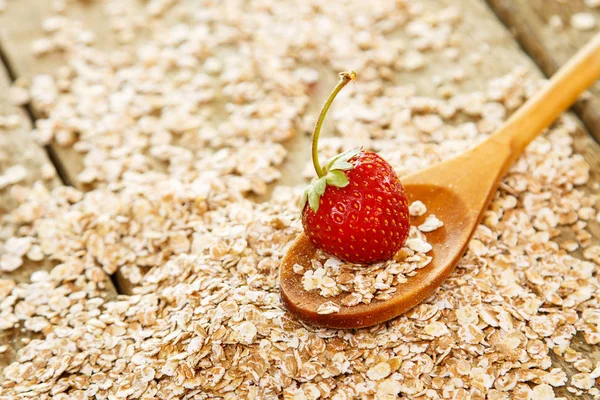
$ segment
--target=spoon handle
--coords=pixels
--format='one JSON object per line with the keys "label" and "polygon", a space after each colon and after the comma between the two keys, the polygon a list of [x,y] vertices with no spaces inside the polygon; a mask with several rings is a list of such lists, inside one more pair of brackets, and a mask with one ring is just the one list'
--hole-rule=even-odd
{"label": "spoon handle", "polygon": [[519,156],[528,144],[546,128],[552,124],[558,116],[570,107],[580,95],[600,78],[600,33],[598,33],[573,57],[553,76],[545,87],[532,97],[509,118],[500,130],[493,134],[496,139],[509,140],[511,147],[513,160]]}

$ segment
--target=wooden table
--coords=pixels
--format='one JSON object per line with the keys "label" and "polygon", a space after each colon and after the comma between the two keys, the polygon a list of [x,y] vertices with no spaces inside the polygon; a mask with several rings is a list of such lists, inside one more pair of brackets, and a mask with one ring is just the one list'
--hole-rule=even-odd
{"label": "wooden table", "polygon": [[[532,66],[534,61],[543,73],[550,75],[590,38],[594,32],[581,32],[567,26],[572,13],[584,10],[583,0],[486,0],[488,4],[482,0],[430,0],[425,2],[428,8],[457,3],[464,12],[460,29],[469,41],[461,46],[467,49],[490,45],[494,50],[486,54],[479,67],[464,60],[465,75],[475,77],[459,84],[457,90],[470,91],[481,89],[489,79],[506,74],[517,64]],[[32,40],[42,36],[41,21],[51,13],[50,1],[34,0],[11,1],[7,10],[0,14],[0,115],[16,113],[22,117],[22,123],[15,129],[4,132],[0,129],[0,147],[9,148],[10,160],[0,160],[0,173],[11,165],[20,164],[27,167],[28,175],[25,184],[31,184],[41,176],[40,168],[46,163],[52,163],[58,172],[56,177],[44,181],[48,188],[65,183],[83,190],[91,189],[77,181],[77,175],[82,169],[81,156],[73,150],[52,145],[43,150],[27,135],[38,113],[35,109],[28,110],[12,106],[4,94],[11,81],[19,79],[29,80],[38,73],[54,73],[63,60],[57,55],[37,59],[30,51]],[[600,139],[600,82],[591,90],[586,102],[579,103],[574,109],[585,126],[576,138],[576,148],[592,166],[592,177],[589,187],[600,182],[600,147],[592,138]],[[108,49],[115,45],[115,35],[104,22],[102,3],[94,1],[69,2],[68,14],[80,19],[84,25],[94,31],[99,46]],[[435,89],[430,76],[444,72],[444,64],[432,62],[427,69],[403,74],[402,78],[415,83],[420,94],[434,96]],[[0,369],[12,362],[16,352],[28,337],[21,331],[17,329],[0,334],[0,344],[9,344],[8,350],[0,355]],[[26,281],[35,269],[50,269],[52,265],[47,263],[25,265],[14,273],[0,273],[0,278],[9,277],[18,281]],[[300,183],[289,171],[306,162],[305,155],[294,153],[283,167],[283,183]],[[107,297],[117,293],[131,293],[132,285],[119,274],[106,284]],[[577,350],[585,353],[594,363],[600,360],[600,348],[586,345],[580,338],[576,338],[573,345]],[[15,206],[6,191],[0,191],[0,218]],[[572,366],[556,355],[552,361],[570,374],[578,373]],[[560,17],[566,26],[558,30],[549,26],[548,21]],[[289,148],[296,147],[308,139],[300,135],[286,144]],[[600,226],[589,226],[596,238],[600,238]],[[313,107],[317,106],[323,96],[317,96]],[[560,394],[570,398],[575,398],[565,390]],[[594,13],[600,22],[600,8]]]}

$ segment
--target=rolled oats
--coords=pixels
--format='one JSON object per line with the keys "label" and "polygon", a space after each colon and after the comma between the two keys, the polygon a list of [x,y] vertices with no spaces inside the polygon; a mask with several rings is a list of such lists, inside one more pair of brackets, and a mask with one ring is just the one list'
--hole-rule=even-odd
{"label": "rolled oats", "polygon": [[337,303],[330,301],[326,302],[325,302],[318,307],[317,312],[319,314],[329,314],[336,313],[340,311],[340,307]]}
{"label": "rolled oats", "polygon": [[[421,96],[416,85],[394,82],[394,73],[426,69],[437,52],[447,61],[487,57],[488,47],[466,52],[460,37],[461,12],[455,6],[432,11],[419,1],[329,2],[205,2],[191,11],[172,0],[147,2],[141,14],[131,1],[106,0],[107,20],[122,45],[107,53],[94,45],[94,35],[65,14],[68,1],[52,1],[58,15],[43,22],[46,36],[33,43],[37,55],[60,50],[69,62],[52,75],[34,77],[28,96],[41,115],[34,134],[43,143],[57,142],[83,154],[84,169],[77,179],[93,188],[88,194],[64,187],[49,192],[40,185],[21,189],[26,172],[20,165],[1,170],[0,183],[21,205],[9,215],[19,229],[2,235],[1,268],[17,269],[24,258],[57,264],[50,272],[36,271],[28,283],[0,279],[0,328],[38,332],[35,339],[24,341],[15,361],[4,369],[0,396],[43,398],[272,398],[424,398],[553,399],[561,386],[578,395],[598,393],[592,382],[600,373],[572,343],[580,335],[590,344],[600,343],[596,245],[588,227],[599,218],[592,195],[580,188],[590,180],[589,165],[572,149],[576,124],[567,115],[533,143],[505,177],[459,266],[435,293],[412,310],[383,325],[352,331],[320,329],[304,325],[285,312],[279,300],[277,268],[285,251],[300,231],[295,204],[301,189],[278,187],[265,205],[245,200],[247,192],[264,193],[267,184],[280,178],[279,168],[288,153],[282,143],[311,126],[309,102],[319,82],[340,69],[357,68],[360,81],[332,110],[332,126],[339,136],[324,139],[322,151],[328,156],[357,144],[381,153],[402,176],[458,154],[484,138],[542,84],[520,67],[471,93],[458,90],[451,81],[470,78],[453,64],[447,75],[433,77],[442,99]],[[325,258],[311,269],[295,268],[297,275],[321,269],[311,287],[327,296],[339,288],[341,299],[326,297],[320,313],[392,296],[393,285],[409,278],[402,264],[429,263],[427,242],[416,227],[410,243],[396,259],[369,276],[364,269],[328,276],[343,267]],[[107,274],[118,270],[138,284],[131,296],[107,297],[102,285]],[[553,365],[550,356],[564,359],[580,372],[572,375]],[[1,116],[0,127],[18,126],[20,116]],[[411,216],[426,215],[427,209],[417,201],[411,205]],[[359,287],[361,291],[344,292],[342,287]],[[575,258],[579,247],[586,261]],[[21,90],[16,100],[26,101]]]}
{"label": "rolled oats", "polygon": [[436,230],[440,228],[444,225],[443,222],[438,219],[435,215],[436,214],[429,214],[426,219],[422,224],[418,226],[418,229],[422,232],[431,232]]}
{"label": "rolled oats", "polygon": [[427,211],[425,204],[418,200],[413,202],[412,202],[409,207],[409,212],[411,217],[416,217],[424,215]]}
{"label": "rolled oats", "polygon": [[20,267],[23,263],[22,257],[20,255],[12,253],[6,253],[0,256],[0,270],[8,272],[14,271]]}
{"label": "rolled oats", "polygon": [[320,296],[328,298],[333,297],[343,306],[351,307],[362,303],[369,304],[374,301],[390,299],[399,286],[406,282],[418,270],[427,266],[433,258],[425,254],[431,250],[431,245],[427,242],[425,236],[412,226],[406,248],[399,250],[393,259],[385,262],[365,265],[346,262],[342,261],[319,250],[310,267],[295,266],[293,271],[302,276],[301,281],[305,291],[318,290]]}
{"label": "rolled oats", "polygon": [[555,395],[554,391],[550,385],[545,384],[541,384],[534,387],[532,395],[534,399],[545,400],[551,400],[555,399]]}
{"label": "rolled oats", "polygon": [[390,375],[391,369],[390,365],[386,362],[382,362],[377,364],[370,368],[367,372],[367,377],[372,380],[376,381],[384,379]]}
{"label": "rolled oats", "polygon": [[391,400],[396,399],[398,395],[402,388],[400,382],[395,380],[390,379],[386,379],[380,383],[377,388],[377,391],[375,395],[375,399],[380,400]]}
{"label": "rolled oats", "polygon": [[13,185],[22,181],[27,177],[27,171],[25,167],[21,165],[16,165],[10,167],[4,171],[4,173],[0,175],[0,190],[4,189],[9,186]]}
{"label": "rolled oats", "polygon": [[8,96],[12,104],[21,106],[27,104],[29,101],[29,92],[25,88],[18,86],[13,86],[9,89]]}
{"label": "rolled oats", "polygon": [[571,16],[571,26],[578,30],[584,31],[593,30],[596,26],[596,20],[594,15],[590,13],[586,12],[579,12],[581,13],[576,13]]}
{"label": "rolled oats", "polygon": [[600,8],[600,0],[584,0],[584,4],[588,7],[593,8]]}
{"label": "rolled oats", "polygon": [[417,237],[415,238],[409,238],[406,242],[406,246],[415,252],[424,253],[431,251],[432,247],[431,245],[421,238]]}

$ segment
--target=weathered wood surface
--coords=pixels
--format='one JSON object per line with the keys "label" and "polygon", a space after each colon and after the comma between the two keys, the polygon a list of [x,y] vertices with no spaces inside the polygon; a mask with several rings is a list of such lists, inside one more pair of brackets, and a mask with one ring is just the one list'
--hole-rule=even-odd
{"label": "weathered wood surface", "polygon": [[[27,175],[23,180],[15,184],[0,189],[0,256],[5,252],[4,243],[19,228],[8,218],[8,213],[19,205],[11,194],[11,190],[15,185],[30,186],[36,181],[41,179],[41,169],[44,164],[50,163],[43,149],[36,144],[29,135],[31,128],[31,123],[24,110],[11,104],[8,98],[9,78],[4,68],[0,63],[0,119],[5,119],[10,116],[19,116],[18,125],[10,128],[0,125],[0,176],[4,175],[11,168],[18,166],[26,167]],[[22,339],[28,339],[34,337],[17,328],[0,332],[0,345],[6,345],[7,349],[0,356],[0,370],[14,361],[17,350],[24,345]],[[27,262],[16,271],[8,272],[0,271],[0,279],[11,279],[18,283],[27,281],[32,272],[41,269],[49,270],[52,266],[47,263]],[[45,181],[46,185],[50,188],[60,184],[59,180],[55,177]],[[0,371],[0,381],[3,373]]]}
{"label": "weathered wood surface", "polygon": [[[551,76],[563,64],[596,33],[600,31],[600,7],[593,9],[586,6],[584,0],[551,1],[545,0],[486,0],[497,15],[508,27],[523,48],[539,66],[546,76]],[[574,109],[596,140],[600,142],[600,82],[590,90],[590,96],[585,100],[579,102],[575,105]],[[583,31],[572,26],[570,22],[573,15],[581,12],[590,13],[596,17],[596,27],[592,29]]]}
{"label": "weathered wood surface", "polygon": [[[0,46],[10,69],[18,78],[30,81],[35,75],[47,73],[51,74],[56,72],[57,68],[65,63],[63,55],[59,52],[55,52],[39,57],[34,54],[32,47],[34,40],[44,37],[43,22],[48,17],[56,14],[50,1],[21,1],[17,2],[10,2],[6,11],[0,14]],[[100,46],[108,48],[114,46],[115,38],[111,35],[109,26],[105,23],[106,19],[102,15],[102,2],[90,1],[68,2],[67,14],[81,20],[84,25],[91,28],[96,34],[96,41]],[[77,179],[77,175],[82,169],[82,155],[69,148],[65,148],[55,145],[50,145],[51,149],[55,154],[59,164],[57,168],[63,173],[63,179],[68,183],[80,189],[84,189]],[[34,116],[37,110],[32,109]]]}
{"label": "weathered wood surface", "polygon": [[[452,59],[441,52],[426,52],[426,68],[399,74],[394,78],[398,82],[414,84],[420,95],[438,97],[442,95],[440,87],[432,77],[452,81],[452,86],[458,92],[470,92],[483,89],[490,79],[508,73],[518,64],[532,65],[525,57],[520,56],[513,60],[518,53],[518,47],[481,0],[466,0],[461,6],[463,14],[460,30],[466,41],[459,44],[460,53],[479,58],[478,64],[469,58]],[[15,75],[22,79],[30,80],[37,74],[54,72],[65,61],[59,52],[36,58],[31,50],[33,41],[44,36],[42,25],[45,18],[53,14],[51,3],[34,0],[22,0],[10,3],[5,13],[0,13],[0,45]],[[70,17],[80,20],[84,26],[95,33],[95,46],[109,49],[117,43],[115,34],[107,23],[103,2],[88,2],[71,2],[65,12]],[[288,158],[283,166],[281,183],[292,185],[305,182],[300,172],[308,160],[309,152],[298,152],[298,148],[308,148],[309,136],[299,135],[285,144],[290,151]],[[82,156],[72,149],[51,145],[59,161],[58,169],[64,168],[66,181],[83,190],[90,189],[77,181],[77,175],[82,169]],[[316,116],[319,108],[336,78],[336,72],[317,64],[323,78],[309,108],[310,112]],[[117,271],[115,278],[119,291],[123,293],[131,293],[133,286]],[[457,4],[451,0],[433,0],[425,4],[432,10]],[[186,1],[183,6],[193,7],[193,1]],[[469,79],[450,79],[463,74]],[[486,29],[490,22],[494,23],[493,29]],[[410,40],[408,35],[402,34],[403,39]],[[475,31],[479,32],[476,38],[471,33]]]}
{"label": "weathered wood surface", "polygon": [[[39,74],[54,74],[58,67],[65,64],[64,54],[58,52],[53,52],[40,57],[35,55],[32,50],[32,45],[35,40],[44,37],[43,21],[50,16],[57,15],[52,6],[52,2],[47,1],[28,0],[10,3],[6,11],[0,14],[0,47],[11,71],[19,78],[30,82],[33,77]],[[70,2],[64,14],[81,21],[84,26],[94,32],[96,46],[106,49],[115,48],[117,41],[117,37],[106,22],[106,16],[104,10],[105,3],[93,1]],[[91,188],[78,181],[77,176],[83,169],[83,155],[70,148],[52,144],[48,147],[55,157],[55,165],[65,183],[72,185],[81,190],[87,190]],[[118,271],[113,278],[119,292],[124,293],[131,293],[132,285]],[[34,107],[32,111],[34,116],[39,116]]]}
{"label": "weathered wood surface", "polygon": [[[520,65],[535,70],[536,66],[521,50],[507,29],[499,22],[483,0],[463,0],[459,2],[448,0],[432,0],[424,4],[432,9],[440,9],[447,6],[459,6],[463,14],[459,29],[464,40],[458,45],[461,56],[454,60],[441,52],[426,53],[426,68],[400,74],[394,78],[399,82],[412,82],[420,95],[437,97],[442,95],[439,86],[435,83],[434,76],[448,77],[463,73],[468,78],[464,80],[457,79],[451,84],[459,92],[468,92],[484,89],[490,79],[509,73],[514,67]],[[21,0],[10,3],[10,8],[0,16],[0,45],[17,77],[28,79],[39,73],[52,73],[64,60],[55,55],[38,59],[33,56],[30,50],[32,41],[42,35],[41,23],[50,12],[49,1]],[[551,58],[545,65],[542,58],[533,56],[546,73],[551,74],[586,41],[586,34],[567,33],[570,39],[554,38],[543,24],[531,25],[532,32],[525,30],[521,35],[536,35],[534,43],[542,43],[549,49],[539,53]],[[67,13],[80,19],[84,25],[95,32],[97,45],[108,49],[116,42],[106,22],[100,2],[71,2]],[[600,147],[582,130],[576,138],[576,148],[594,168],[589,190],[594,190],[594,185],[600,183]],[[281,184],[299,184],[303,179],[298,172],[308,160],[308,152],[293,151],[282,169],[283,177]],[[81,168],[81,157],[71,149],[55,148],[60,162],[66,170],[68,177],[74,185],[83,189],[77,182],[76,177]],[[335,78],[335,74],[331,71],[328,75],[331,82],[322,82],[310,108],[314,115]],[[587,345],[577,337],[574,346],[579,351],[584,353],[594,361],[600,359],[600,353],[596,347]],[[287,144],[289,149],[308,148],[309,136],[299,135]],[[536,0],[530,2],[542,9],[542,4],[552,3],[552,7],[562,7],[566,4],[580,4],[581,0],[570,0],[562,3]],[[554,360],[556,366],[560,366],[571,375],[578,372],[557,355]],[[501,9],[500,5],[529,3],[529,0],[517,1],[488,0],[497,10]],[[600,131],[593,123],[595,114],[592,110],[592,118],[581,114],[589,127],[596,133]],[[131,284],[118,277],[120,290],[126,293],[131,291]],[[591,226],[596,237],[600,237],[600,228]],[[469,56],[479,55],[480,63],[475,63]],[[562,391],[563,396],[574,398],[572,394]],[[557,45],[563,41],[569,45]],[[531,51],[527,46],[523,45],[526,50]]]}
{"label": "weathered wood surface", "polygon": [[[26,172],[25,177],[16,184],[0,187],[0,256],[6,251],[5,246],[6,240],[18,232],[19,227],[10,217],[10,211],[16,208],[19,204],[11,193],[17,187],[30,187],[37,182],[42,183],[49,189],[59,186],[61,182],[45,150],[35,142],[31,135],[32,123],[28,114],[23,108],[13,105],[9,98],[10,79],[4,65],[0,63],[0,119],[18,117],[18,123],[14,126],[0,123],[0,176],[4,175],[11,168],[22,166]],[[0,381],[2,381],[2,370],[16,359],[16,352],[25,345],[25,341],[41,336],[26,330],[18,327],[0,332],[0,346],[7,345],[7,349],[0,354]],[[17,284],[29,282],[32,272],[43,270],[50,271],[56,264],[48,260],[37,262],[24,258],[24,264],[13,272],[0,271],[0,280],[12,280]],[[106,296],[115,296],[116,292],[109,278],[104,283],[107,288]]]}

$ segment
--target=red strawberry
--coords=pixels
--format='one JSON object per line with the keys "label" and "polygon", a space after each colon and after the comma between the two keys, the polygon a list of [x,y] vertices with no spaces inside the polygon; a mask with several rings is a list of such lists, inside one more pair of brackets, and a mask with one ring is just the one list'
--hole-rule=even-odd
{"label": "red strawberry", "polygon": [[307,189],[304,197],[302,218],[304,230],[315,246],[341,259],[356,263],[372,263],[392,258],[405,242],[409,232],[409,213],[407,199],[400,181],[390,164],[374,152],[357,149],[335,156],[323,169],[318,162],[317,147],[320,130],[324,117],[333,100],[342,87],[354,78],[354,73],[342,73],[338,84],[325,104],[316,126],[313,138],[313,161],[318,177]]}

